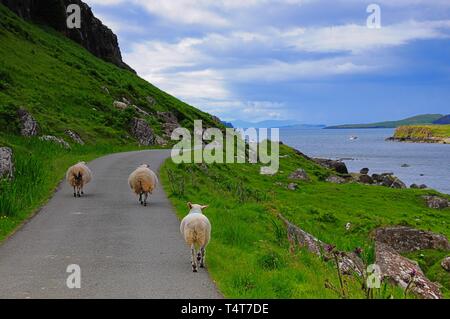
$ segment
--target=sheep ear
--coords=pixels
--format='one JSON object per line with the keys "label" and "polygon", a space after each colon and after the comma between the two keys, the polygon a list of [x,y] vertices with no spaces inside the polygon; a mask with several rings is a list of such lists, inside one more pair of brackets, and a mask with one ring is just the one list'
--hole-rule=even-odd
{"label": "sheep ear", "polygon": [[193,205],[191,202],[187,202],[189,203],[187,204],[189,209],[192,209]]}
{"label": "sheep ear", "polygon": [[202,208],[200,209],[204,210],[208,208],[209,206],[210,205],[205,205],[200,207]]}

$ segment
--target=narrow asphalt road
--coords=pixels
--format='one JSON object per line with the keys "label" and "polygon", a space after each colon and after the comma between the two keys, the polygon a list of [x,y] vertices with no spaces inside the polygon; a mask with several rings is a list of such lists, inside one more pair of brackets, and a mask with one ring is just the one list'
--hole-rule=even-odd
{"label": "narrow asphalt road", "polygon": [[[128,176],[139,164],[148,163],[153,170],[158,171],[161,164],[171,154],[166,149],[110,155],[96,160],[88,164],[93,171],[94,179],[85,189],[85,197],[78,199],[73,198],[73,192],[65,182],[47,205],[30,221],[8,240],[0,246],[0,298],[220,298],[221,296],[206,271],[202,270],[196,274],[192,273],[190,265],[190,253],[179,232],[179,221],[160,184],[150,199],[148,208],[140,206],[137,199],[131,192],[127,183]],[[81,289],[68,289],[66,282],[68,276],[67,267],[73,264],[79,265],[81,269]]]}

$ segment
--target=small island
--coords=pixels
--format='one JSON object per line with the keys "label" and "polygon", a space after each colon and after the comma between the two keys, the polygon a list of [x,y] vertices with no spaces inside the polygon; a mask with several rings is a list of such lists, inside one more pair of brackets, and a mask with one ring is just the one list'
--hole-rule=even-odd
{"label": "small island", "polygon": [[420,143],[429,143],[450,144],[450,123],[445,125],[420,125],[402,126],[397,128],[394,134],[394,136],[387,139],[389,141],[407,142]]}

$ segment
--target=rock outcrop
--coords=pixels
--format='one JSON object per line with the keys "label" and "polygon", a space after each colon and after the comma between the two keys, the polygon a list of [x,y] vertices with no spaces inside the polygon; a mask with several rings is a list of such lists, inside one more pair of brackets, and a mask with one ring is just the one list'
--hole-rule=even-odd
{"label": "rock outcrop", "polygon": [[140,145],[144,146],[148,146],[154,144],[155,138],[155,136],[153,131],[149,125],[145,120],[137,118],[133,118],[130,124],[131,128],[130,130],[132,134],[138,141]]}
{"label": "rock outcrop", "polygon": [[180,125],[176,116],[171,112],[157,112],[157,115],[159,119],[163,122],[162,127],[163,125],[164,132],[167,137],[171,137],[173,131],[178,128],[180,127]]}
{"label": "rock outcrop", "polygon": [[441,263],[442,268],[448,272],[450,272],[450,256],[445,258],[444,258]]}
{"label": "rock outcrop", "polygon": [[47,135],[39,137],[40,140],[45,141],[52,142],[60,145],[64,148],[66,149],[70,149],[70,145],[65,141],[61,138],[56,137],[54,136]]}
{"label": "rock outcrop", "polygon": [[6,178],[10,179],[14,177],[14,170],[13,153],[12,149],[7,147],[0,147],[0,179],[5,178]]}
{"label": "rock outcrop", "polygon": [[337,184],[343,184],[347,182],[346,179],[343,178],[339,176],[333,175],[331,176],[329,176],[326,180],[326,182]]}
{"label": "rock outcrop", "polygon": [[448,240],[445,236],[427,231],[418,230],[410,227],[400,226],[396,226],[394,227],[390,227],[380,228],[375,231],[375,238],[376,242],[385,244],[391,247],[399,253],[405,253],[428,249],[450,250],[450,244]]}
{"label": "rock outcrop", "polygon": [[127,109],[129,105],[123,102],[119,101],[114,101],[113,103],[113,107],[120,110],[123,110]]}
{"label": "rock outcrop", "polygon": [[[114,64],[120,67],[134,72],[128,65],[123,62],[121,53],[116,35],[98,19],[94,15],[90,7],[80,0],[48,0],[44,1],[32,0],[0,0],[0,2],[21,17],[34,22],[47,25],[60,32],[69,38],[83,46],[94,55],[106,61]],[[75,4],[80,6],[81,10],[81,29],[69,29],[67,26],[67,7],[71,4]]]}
{"label": "rock outcrop", "polygon": [[373,174],[372,177],[373,183],[377,185],[387,187],[394,188],[403,189],[407,188],[406,184],[403,182],[397,177],[392,174],[394,173],[385,173],[381,174]]}
{"label": "rock outcrop", "polygon": [[85,144],[84,142],[79,135],[79,134],[71,130],[66,130],[65,132],[67,136],[68,136],[76,143],[80,145],[84,145]]}
{"label": "rock outcrop", "polygon": [[304,169],[300,168],[299,168],[290,175],[289,178],[290,179],[296,180],[309,181],[310,179],[307,173]]}
{"label": "rock outcrop", "polygon": [[427,299],[441,299],[442,295],[438,286],[427,278],[416,263],[402,256],[396,251],[388,245],[380,242],[376,242],[375,250],[376,258],[376,263],[380,268],[382,278],[386,279],[395,284],[405,289],[409,286],[411,291],[422,298]]}
{"label": "rock outcrop", "polygon": [[290,243],[290,250],[293,252],[297,246],[301,248],[305,248],[310,252],[320,257],[323,257],[328,260],[331,259],[331,251],[330,247],[332,247],[333,252],[338,256],[339,263],[339,267],[343,274],[349,275],[355,273],[360,276],[362,276],[365,269],[364,264],[360,257],[355,252],[342,252],[334,250],[334,246],[324,243],[312,235],[306,232],[299,227],[293,224],[279,213],[279,217],[285,224],[287,229],[288,239]]}
{"label": "rock outcrop", "polygon": [[434,209],[444,209],[450,207],[450,203],[447,199],[436,196],[424,196],[423,198],[425,199],[428,207]]}
{"label": "rock outcrop", "polygon": [[318,164],[326,168],[331,169],[341,174],[348,174],[348,170],[346,165],[344,162],[340,161],[333,160],[327,159],[314,158],[313,160]]}
{"label": "rock outcrop", "polygon": [[39,133],[39,128],[38,124],[31,114],[26,110],[24,109],[19,109],[17,112],[19,118],[20,124],[20,129],[21,135],[26,137],[37,136]]}

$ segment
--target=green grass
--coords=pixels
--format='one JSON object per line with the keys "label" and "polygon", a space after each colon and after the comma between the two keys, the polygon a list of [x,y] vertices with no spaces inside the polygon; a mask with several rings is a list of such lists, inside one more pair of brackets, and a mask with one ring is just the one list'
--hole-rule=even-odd
{"label": "green grass", "polygon": [[326,128],[331,129],[348,129],[377,128],[395,128],[401,126],[407,125],[426,124],[431,124],[435,121],[443,117],[443,115],[439,114],[426,114],[424,115],[420,115],[401,120],[397,121],[390,121],[380,122],[368,124],[351,124],[328,127]]}
{"label": "green grass", "polygon": [[[427,208],[421,195],[437,192],[418,190],[398,190],[377,186],[354,184],[335,185],[323,181],[330,172],[296,155],[292,149],[282,146],[281,151],[282,158],[280,172],[274,176],[263,176],[259,174],[259,165],[246,164],[208,165],[183,164],[176,166],[168,159],[162,171],[162,181],[181,219],[188,211],[186,204],[189,201],[210,206],[206,212],[213,226],[212,240],[207,254],[209,271],[225,296],[235,298],[338,298],[334,292],[324,289],[325,280],[338,281],[333,263],[327,263],[301,250],[292,256],[289,252],[285,229],[276,216],[281,213],[294,223],[325,242],[335,244],[339,250],[353,251],[357,246],[364,249],[363,257],[368,264],[374,261],[373,243],[370,235],[375,228],[388,225],[407,225],[444,234],[450,237],[450,209],[440,211]],[[287,190],[288,176],[299,167],[306,169],[311,178],[312,182],[299,182],[299,189],[295,191]],[[351,298],[362,298],[362,291],[354,281],[351,285]],[[346,231],[345,226],[349,221],[352,225],[350,231]],[[395,288],[393,294],[397,297],[403,296]]]}
{"label": "green grass", "polygon": [[402,126],[396,129],[394,136],[395,138],[402,139],[420,140],[424,140],[432,138],[450,138],[450,125],[418,125],[416,126]]}

